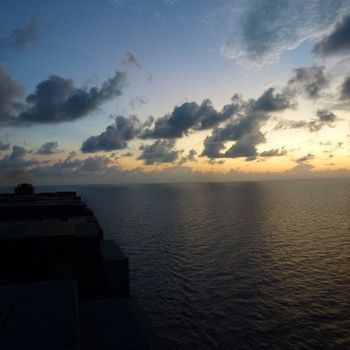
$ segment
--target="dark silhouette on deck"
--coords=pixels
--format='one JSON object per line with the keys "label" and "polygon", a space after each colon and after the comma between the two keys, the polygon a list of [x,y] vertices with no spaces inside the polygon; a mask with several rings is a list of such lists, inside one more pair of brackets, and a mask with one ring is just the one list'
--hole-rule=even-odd
{"label": "dark silhouette on deck", "polygon": [[20,184],[15,189],[15,194],[0,194],[0,348],[13,349],[58,349],[100,349],[110,348],[149,349],[157,347],[154,337],[149,329],[135,298],[130,296],[128,259],[115,242],[103,239],[103,232],[92,211],[88,209],[75,192],[34,193],[34,187],[29,184]]}

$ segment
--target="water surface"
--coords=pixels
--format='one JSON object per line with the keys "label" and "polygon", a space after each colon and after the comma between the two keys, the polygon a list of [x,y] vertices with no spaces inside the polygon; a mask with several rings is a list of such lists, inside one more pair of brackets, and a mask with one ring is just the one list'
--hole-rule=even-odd
{"label": "water surface", "polygon": [[130,258],[131,291],[137,296],[160,338],[165,349],[295,349],[350,348],[350,180],[321,180],[315,181],[253,182],[249,183],[95,186],[80,186],[76,188],[95,213],[104,229],[107,238],[114,238]]}

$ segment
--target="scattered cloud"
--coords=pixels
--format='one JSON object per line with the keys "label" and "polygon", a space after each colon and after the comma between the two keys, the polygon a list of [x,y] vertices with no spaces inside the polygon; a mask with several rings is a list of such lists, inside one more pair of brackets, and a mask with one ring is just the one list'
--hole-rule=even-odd
{"label": "scattered cloud", "polygon": [[315,157],[314,155],[309,153],[309,154],[306,155],[295,160],[295,162],[298,164],[289,171],[287,172],[294,174],[298,174],[302,176],[309,175],[311,170],[315,167],[311,164],[309,164],[309,161],[314,159]]}
{"label": "scattered cloud", "polygon": [[101,151],[111,151],[121,149],[125,149],[127,146],[127,142],[133,139],[139,135],[141,128],[141,124],[136,116],[132,116],[128,118],[121,116],[117,116],[114,123],[106,128],[100,135],[90,137],[83,142],[81,149],[82,153],[89,153]]}
{"label": "scattered cloud", "polygon": [[18,146],[14,145],[10,154],[7,154],[3,156],[0,160],[0,169],[2,174],[9,173],[16,170],[16,171],[23,170],[28,167],[39,164],[38,163],[38,161],[34,159],[29,159],[31,160],[26,159],[26,158],[30,152],[23,147]]}
{"label": "scattered cloud", "polygon": [[274,88],[268,88],[254,103],[254,107],[253,107],[255,111],[268,112],[272,112],[284,110],[290,108],[294,106],[294,102],[291,98],[292,96],[288,93],[284,92],[280,93],[276,93]]}
{"label": "scattered cloud", "polygon": [[[265,137],[260,129],[270,117],[269,113],[282,111],[290,107],[292,103],[290,99],[285,95],[280,93],[276,93],[274,89],[270,88],[263,93],[257,100],[251,100],[245,103],[243,114],[227,123],[224,127],[218,127],[214,129],[211,135],[204,140],[204,149],[201,155],[211,158],[233,158],[246,157],[246,160],[254,160],[258,154],[256,146],[266,141]],[[222,152],[225,147],[225,143],[229,141],[236,141],[226,152]]]}
{"label": "scattered cloud", "polygon": [[328,87],[329,83],[324,73],[324,66],[311,66],[309,67],[303,67],[294,69],[292,78],[287,82],[286,90],[293,94],[302,94],[307,97],[311,99],[315,99],[319,98],[322,91],[323,90]]}
{"label": "scattered cloud", "polygon": [[122,170],[115,164],[114,164],[111,158],[104,156],[90,156],[84,159],[79,159],[76,152],[70,152],[68,156],[63,160],[59,160],[51,164],[40,164],[29,170],[32,175],[40,178],[47,177],[47,178],[58,177],[62,178],[69,177],[83,177],[94,175],[101,176],[111,174],[117,174]]}
{"label": "scattered cloud", "polygon": [[190,161],[197,161],[195,157],[197,154],[197,152],[193,149],[191,149],[188,154],[187,159]]}
{"label": "scattered cloud", "polygon": [[22,88],[18,82],[7,72],[4,66],[0,62],[0,124],[10,119],[12,111],[19,106],[18,99],[23,96],[24,93]]}
{"label": "scattered cloud", "polygon": [[139,148],[142,150],[142,154],[137,158],[144,161],[146,165],[152,165],[158,163],[171,163],[177,160],[180,153],[180,151],[174,150],[174,148],[176,141],[173,139],[157,139],[153,144],[149,145],[143,145]]}
{"label": "scattered cloud", "polygon": [[318,117],[320,122],[329,124],[335,122],[335,121],[337,118],[337,117],[333,112],[323,109],[321,109],[317,111],[317,117]]}
{"label": "scattered cloud", "polygon": [[316,132],[320,130],[323,126],[327,126],[332,127],[337,119],[337,116],[333,112],[323,109],[319,109],[316,113],[317,118],[313,119],[309,121],[301,120],[297,121],[293,120],[281,119],[278,123],[274,128],[274,130],[289,129],[301,129],[305,128],[312,132]]}
{"label": "scattered cloud", "polygon": [[131,157],[135,154],[131,152],[126,152],[128,153],[125,153],[121,156],[124,157]]}
{"label": "scattered cloud", "polygon": [[345,15],[342,19],[336,26],[334,30],[331,33],[315,44],[313,51],[318,55],[325,56],[329,56],[338,54],[342,54],[350,52],[350,15]]}
{"label": "scattered cloud", "polygon": [[213,165],[221,165],[225,163],[225,160],[223,159],[215,160],[217,159],[208,159],[207,163]]}
{"label": "scattered cloud", "polygon": [[41,155],[50,155],[59,153],[64,152],[58,148],[58,142],[54,141],[51,142],[47,142],[42,145],[36,152],[36,154]]}
{"label": "scattered cloud", "polygon": [[283,156],[287,154],[287,152],[283,147],[281,150],[277,149],[273,149],[266,151],[261,152],[259,155],[261,157],[270,157]]}
{"label": "scattered cloud", "polygon": [[120,71],[116,71],[113,77],[104,82],[100,88],[93,87],[89,89],[75,87],[73,80],[62,78],[56,75],[51,76],[37,85],[35,93],[28,95],[26,99],[26,104],[23,111],[8,121],[10,125],[20,126],[44,123],[52,124],[76,120],[81,118],[96,110],[100,105],[122,94],[122,90],[125,84],[126,75]]}
{"label": "scattered cloud", "polygon": [[129,103],[130,107],[134,110],[143,105],[147,104],[149,101],[147,97],[143,96],[139,96],[132,98]]}
{"label": "scattered cloud", "polygon": [[179,160],[178,165],[181,165],[189,161],[194,162],[198,161],[197,160],[196,157],[197,153],[194,149],[191,149],[188,153],[188,155],[186,156],[184,156]]}
{"label": "scattered cloud", "polygon": [[302,0],[291,1],[287,0],[249,0],[243,1],[225,2],[224,9],[220,13],[219,21],[226,24],[232,34],[223,48],[223,55],[246,65],[260,66],[275,61],[285,52],[294,49],[305,42],[322,38],[344,14],[350,11],[350,3],[346,0],[310,0],[306,2]]}
{"label": "scattered cloud", "polygon": [[179,106],[175,107],[172,113],[166,115],[156,120],[154,124],[153,128],[148,128],[144,130],[141,136],[143,138],[180,138],[187,135],[190,131],[207,130],[227,120],[240,111],[242,101],[238,95],[233,98],[232,103],[225,105],[220,112],[216,111],[209,99],[203,100],[201,104],[197,104],[196,102],[187,102]]}
{"label": "scattered cloud", "polygon": [[[341,87],[341,94],[340,98],[344,100],[350,99],[350,77],[347,77],[344,81]],[[0,105],[1,107],[1,102]]]}
{"label": "scattered cloud", "polygon": [[142,66],[139,62],[135,55],[132,53],[128,51],[126,54],[126,57],[122,59],[121,64],[125,67],[131,67],[142,68]]}
{"label": "scattered cloud", "polygon": [[3,143],[1,140],[0,143],[0,152],[4,151],[8,151],[6,150],[10,149],[10,143]]}
{"label": "scattered cloud", "polygon": [[307,162],[314,159],[316,157],[312,154],[310,153],[306,155],[295,160],[298,163],[302,163]]}
{"label": "scattered cloud", "polygon": [[103,156],[95,156],[93,157],[89,157],[83,161],[81,163],[80,168],[82,171],[93,172],[103,171],[106,170],[111,163],[112,162],[110,158]]}
{"label": "scattered cloud", "polygon": [[27,45],[36,40],[38,32],[38,24],[36,20],[32,19],[27,25],[21,28],[17,28],[12,30],[11,34],[7,37],[0,39],[0,53],[11,51],[22,51]]}

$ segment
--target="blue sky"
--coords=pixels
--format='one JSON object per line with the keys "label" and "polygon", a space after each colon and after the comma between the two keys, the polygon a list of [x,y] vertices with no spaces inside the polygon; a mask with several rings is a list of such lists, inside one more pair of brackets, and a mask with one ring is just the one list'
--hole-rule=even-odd
{"label": "blue sky", "polygon": [[[350,73],[346,61],[349,56],[350,38],[345,36],[350,8],[348,1],[334,0],[289,1],[285,0],[155,1],[138,0],[32,1],[3,0],[0,5],[0,63],[4,70],[0,78],[0,110],[2,98],[4,107],[0,111],[0,161],[1,179],[4,184],[27,179],[36,183],[79,182],[172,181],[240,180],[249,177],[254,178],[344,175],[348,168],[349,138],[348,103],[339,93]],[[53,98],[43,115],[43,102],[35,92],[40,83],[51,82],[54,74],[55,83],[70,92]],[[72,111],[69,99],[90,91],[89,104]],[[126,79],[108,88],[108,95],[102,88],[117,71],[121,72]],[[228,116],[221,111],[224,105],[233,107],[234,102],[237,108]],[[230,98],[236,94],[242,95],[240,102]],[[316,86],[317,90],[312,96],[308,91]],[[13,79],[11,94],[8,79]],[[91,88],[99,90],[97,98]],[[219,149],[213,153],[214,141]],[[178,133],[172,133],[170,127],[175,127]],[[207,99],[211,100],[209,104],[200,104]],[[35,97],[25,100],[30,93]]]}

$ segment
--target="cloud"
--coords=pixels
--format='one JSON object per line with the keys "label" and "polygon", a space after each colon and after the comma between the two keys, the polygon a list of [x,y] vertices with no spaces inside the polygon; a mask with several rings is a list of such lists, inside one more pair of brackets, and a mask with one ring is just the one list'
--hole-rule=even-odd
{"label": "cloud", "polygon": [[110,158],[102,156],[96,156],[92,157],[89,157],[82,162],[80,168],[82,171],[93,172],[104,170],[108,167],[111,163],[112,162]]}
{"label": "cloud", "polygon": [[8,150],[10,147],[10,143],[3,143],[1,140],[0,143],[0,152]]}
{"label": "cloud", "polygon": [[14,172],[24,171],[27,168],[38,164],[38,161],[34,159],[28,159],[26,158],[29,153],[25,148],[15,145],[14,145],[10,154],[4,155],[0,160],[0,170],[3,175],[8,175]]}
{"label": "cloud", "polygon": [[296,0],[292,1],[286,0],[248,0],[244,2],[240,1],[228,2],[220,13],[222,25],[226,24],[232,34],[223,49],[223,55],[246,65],[260,66],[267,63],[275,61],[285,52],[296,48],[304,42],[321,38],[339,19],[342,15],[350,10],[350,3],[346,0],[336,0],[332,1],[326,0]]}
{"label": "cloud", "polygon": [[181,165],[187,162],[187,161],[196,162],[197,160],[195,156],[197,155],[197,152],[193,149],[191,149],[188,154],[187,156],[184,156],[179,160],[178,165]]}
{"label": "cloud", "polygon": [[85,153],[89,153],[101,151],[109,151],[121,149],[125,149],[127,146],[127,142],[133,139],[139,135],[141,128],[141,124],[136,116],[132,116],[128,118],[121,116],[117,116],[113,125],[108,126],[104,132],[97,136],[92,136],[83,142],[81,149],[81,151]]}
{"label": "cloud", "polygon": [[277,149],[273,149],[266,151],[261,152],[259,155],[261,157],[270,157],[283,156],[287,154],[287,152],[283,147],[282,150]]}
{"label": "cloud", "polygon": [[194,149],[191,149],[188,154],[187,159],[190,161],[196,161],[195,155],[196,157],[197,153]]}
{"label": "cloud", "polygon": [[254,103],[254,110],[264,112],[269,112],[280,111],[292,107],[294,104],[292,100],[290,95],[285,93],[286,92],[280,93],[276,93],[274,88],[268,88]]}
{"label": "cloud", "polygon": [[58,148],[58,143],[54,141],[51,142],[47,142],[42,145],[37,151],[36,154],[41,155],[50,155],[59,153],[64,152]]}
{"label": "cloud", "polygon": [[139,107],[148,103],[148,98],[144,96],[138,96],[133,98],[132,98],[129,103],[130,106],[133,110]]}
{"label": "cloud", "polygon": [[[350,99],[350,77],[349,77],[345,79],[341,87],[341,94],[340,98],[344,100],[346,99]],[[1,107],[1,102],[0,105]]]}
{"label": "cloud", "polygon": [[310,153],[306,155],[295,160],[294,160],[297,164],[296,166],[289,171],[287,172],[294,174],[301,174],[299,175],[305,174],[309,174],[310,172],[314,167],[313,165],[308,163],[311,160],[315,159],[315,156],[312,154]]}
{"label": "cloud", "polygon": [[302,163],[307,162],[314,159],[315,157],[314,155],[309,153],[309,154],[306,155],[295,160],[298,163]]}
{"label": "cloud", "polygon": [[291,94],[303,94],[307,97],[311,99],[316,99],[320,97],[321,91],[328,87],[328,80],[325,75],[323,66],[312,66],[310,67],[302,67],[294,69],[292,78],[287,82],[286,90]]}
{"label": "cloud", "polygon": [[317,119],[313,119],[310,121],[298,120],[300,121],[288,120],[280,120],[278,124],[274,128],[274,130],[289,129],[296,129],[307,128],[311,132],[316,132],[320,130],[323,126],[327,126],[332,127],[334,122],[337,120],[337,116],[332,112],[324,109],[321,109],[316,112]]}
{"label": "cloud", "polygon": [[146,165],[152,165],[156,163],[171,163],[178,159],[179,153],[181,152],[173,149],[176,141],[173,139],[166,139],[162,140],[158,139],[153,144],[149,145],[144,145],[140,147],[142,154],[137,158],[144,161]]}
{"label": "cloud", "polygon": [[[250,100],[244,104],[244,113],[234,119],[229,121],[224,127],[218,127],[214,129],[211,135],[204,140],[204,149],[201,155],[211,158],[233,158],[246,157],[246,160],[253,160],[258,155],[256,145],[266,142],[266,140],[260,129],[270,117],[269,113],[285,110],[292,105],[291,99],[282,93],[276,93],[274,89],[270,88],[263,93],[257,100]],[[236,141],[225,153],[222,153],[227,141]]]}
{"label": "cloud", "polygon": [[11,34],[7,37],[0,40],[0,52],[13,51],[21,51],[30,43],[35,41],[37,37],[38,27],[37,21],[33,18],[27,25],[21,28],[17,28],[12,30]]}
{"label": "cloud", "polygon": [[[266,114],[258,114],[252,113],[232,122],[231,122],[222,128],[216,128],[204,141],[204,149],[201,155],[210,158],[232,158],[245,157],[249,158],[257,155],[257,151],[256,148],[257,144],[265,142],[265,136],[261,133],[260,128],[268,118]],[[225,153],[221,153],[224,148],[227,141],[236,141]]]}
{"label": "cloud", "polygon": [[318,117],[320,122],[329,124],[334,122],[337,118],[337,117],[333,112],[323,109],[317,111],[317,117]]}
{"label": "cloud", "polygon": [[324,56],[328,56],[337,54],[341,54],[345,53],[350,52],[350,15],[346,15],[336,26],[333,32],[332,32],[317,43],[315,45],[313,50],[317,55]]}
{"label": "cloud", "polygon": [[18,107],[18,99],[23,96],[23,92],[22,88],[16,80],[5,70],[4,66],[0,62],[0,124],[1,124],[7,121],[11,118],[11,114],[13,110]]}
{"label": "cloud", "polygon": [[213,159],[209,159],[207,162],[208,164],[215,165],[221,165],[225,163],[225,160],[223,159],[217,160]]}
{"label": "cloud", "polygon": [[[158,140],[152,146],[144,146],[148,149],[141,156],[145,160],[154,158],[148,156],[148,151],[152,152],[159,148],[163,149],[166,145],[159,140],[173,140],[187,136],[193,132],[205,130],[212,130],[211,134],[204,141],[204,149],[201,155],[211,158],[235,158],[244,157],[248,160],[253,160],[258,156],[257,145],[267,142],[265,136],[261,131],[261,127],[269,120],[271,113],[281,112],[296,107],[296,98],[301,94],[311,98],[317,98],[328,85],[328,81],[324,73],[324,67],[313,66],[309,67],[302,67],[295,69],[291,78],[279,92],[274,88],[268,88],[261,96],[256,99],[243,100],[242,95],[236,94],[231,98],[231,102],[227,104],[219,111],[215,109],[209,99],[205,99],[199,104],[195,102],[187,102],[175,107],[173,111],[155,120],[152,116],[142,123],[136,116],[127,118],[122,116],[116,118],[116,122],[99,135],[90,137],[83,143],[81,150],[86,153],[90,152],[109,151],[127,148],[127,142],[136,138]],[[319,110],[316,119],[309,121],[297,121],[283,120],[276,126],[274,130],[292,128],[308,128],[312,132],[320,130],[325,124],[331,126],[337,117],[332,112],[325,110]],[[235,142],[225,151],[226,142]],[[188,158],[184,156],[180,159],[180,163],[186,162]],[[152,164],[152,159],[147,162]],[[265,153],[262,157],[269,155]]]}
{"label": "cloud", "polygon": [[109,157],[103,156],[90,156],[84,159],[79,159],[75,157],[77,156],[76,152],[71,152],[64,160],[60,160],[51,164],[40,164],[34,168],[30,169],[31,174],[38,177],[84,177],[88,175],[104,175],[109,174],[114,172],[117,173],[120,171],[119,167],[115,165]]}
{"label": "cloud", "polygon": [[126,54],[126,56],[121,62],[123,66],[128,67],[133,67],[142,68],[142,66],[139,62],[135,55],[128,51]]}
{"label": "cloud", "polygon": [[46,80],[37,85],[36,92],[30,95],[26,98],[29,108],[25,111],[19,114],[16,119],[21,123],[58,123],[66,121],[72,121],[83,117],[95,110],[103,103],[110,100],[115,97],[121,95],[125,82],[125,73],[117,71],[113,77],[104,82],[100,88],[94,87],[88,90],[83,88],[76,88],[72,79],[64,79],[55,75],[51,76]]}
{"label": "cloud", "polygon": [[132,157],[134,154],[135,153],[129,152],[122,154],[122,157]]}
{"label": "cloud", "polygon": [[[73,80],[62,78],[56,75],[51,76],[37,85],[35,93],[28,95],[25,104],[14,103],[22,92],[17,82],[7,74],[5,70],[0,65],[0,120],[4,125],[13,126],[29,126],[35,124],[55,124],[63,122],[73,121],[81,118],[96,110],[102,104],[122,94],[122,90],[125,84],[126,76],[124,72],[116,71],[113,77],[104,82],[100,87],[93,87],[89,89],[75,87]],[[15,109],[22,110],[18,113],[13,113]]]}
{"label": "cloud", "polygon": [[203,100],[200,105],[195,102],[187,102],[179,106],[175,107],[172,113],[166,115],[156,120],[153,129],[149,128],[145,129],[141,137],[144,138],[180,138],[187,135],[191,131],[205,130],[213,127],[222,122],[227,120],[240,111],[242,102],[239,96],[235,94],[232,103],[225,105],[220,112],[216,111],[209,99]]}

